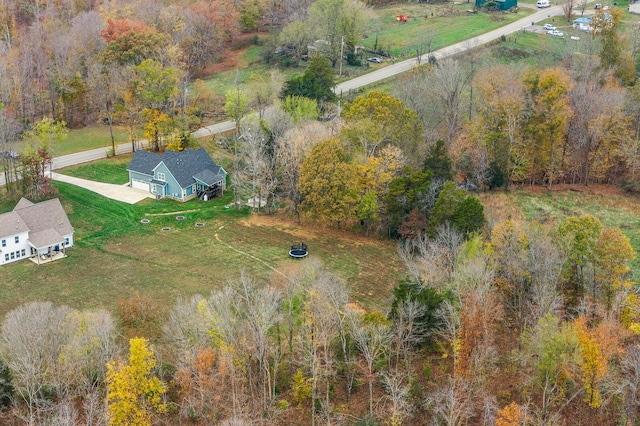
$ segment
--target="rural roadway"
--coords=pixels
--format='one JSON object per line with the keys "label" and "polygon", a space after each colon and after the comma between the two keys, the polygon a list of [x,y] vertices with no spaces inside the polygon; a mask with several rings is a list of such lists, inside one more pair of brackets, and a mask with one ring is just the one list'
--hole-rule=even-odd
{"label": "rural roadway", "polygon": [[[538,10],[533,14],[495,30],[490,31],[481,35],[432,52],[435,59],[440,59],[460,53],[497,39],[504,35],[508,35],[532,26],[532,23],[541,21],[550,17],[563,15],[562,6],[553,6],[548,8]],[[418,65],[418,60],[414,57],[396,63],[339,84],[335,87],[334,92],[339,96],[350,91],[396,75],[405,72]],[[52,158],[52,170],[105,158],[110,147],[104,147]],[[200,128],[192,134],[196,139],[235,130],[235,124],[231,120]],[[116,154],[128,153],[132,151],[131,143],[124,143],[116,146]],[[5,184],[4,174],[0,174],[0,186]],[[137,141],[138,147],[144,147],[146,141]],[[427,55],[423,55],[420,62],[425,63],[428,59]]]}

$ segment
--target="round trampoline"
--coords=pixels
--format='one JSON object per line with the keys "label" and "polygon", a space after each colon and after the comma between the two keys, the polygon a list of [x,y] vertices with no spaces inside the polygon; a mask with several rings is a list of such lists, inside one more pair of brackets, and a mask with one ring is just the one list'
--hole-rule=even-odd
{"label": "round trampoline", "polygon": [[289,251],[289,253],[290,257],[294,258],[299,259],[307,257],[308,253],[308,249],[306,244],[302,243],[294,245],[292,245]]}

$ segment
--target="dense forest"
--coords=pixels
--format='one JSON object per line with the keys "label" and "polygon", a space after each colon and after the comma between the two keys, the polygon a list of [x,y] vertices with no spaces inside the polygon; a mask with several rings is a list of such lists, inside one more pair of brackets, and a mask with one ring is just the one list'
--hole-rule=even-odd
{"label": "dense forest", "polygon": [[[371,10],[356,0],[66,1],[0,1],[0,147],[8,197],[51,197],[55,191],[43,170],[70,129],[96,125],[125,127],[133,145],[143,134],[155,151],[187,149],[198,143],[189,136],[218,107],[236,124],[237,134],[216,141],[227,156],[235,207],[250,196],[266,200],[257,213],[286,215],[296,220],[398,241],[398,255],[406,265],[390,300],[377,300],[373,309],[350,297],[349,285],[314,257],[295,264],[263,281],[239,271],[236,277],[220,277],[212,293],[177,301],[167,317],[158,316],[155,302],[138,295],[120,302],[117,313],[30,302],[7,313],[0,329],[0,399],[3,424],[74,425],[223,424],[388,424],[485,425],[640,424],[640,301],[629,265],[637,255],[623,232],[588,214],[540,224],[515,214],[504,220],[490,216],[474,192],[525,185],[613,183],[635,191],[640,167],[640,92],[636,84],[637,34],[623,31],[624,15],[618,8],[596,14],[594,37],[585,37],[579,51],[560,55],[554,68],[495,62],[474,51],[455,58],[429,61],[398,78],[387,92],[374,90],[337,103],[333,89],[343,47],[351,51],[364,35]],[[217,101],[196,77],[207,78],[207,67],[224,59],[226,48],[243,34],[273,34],[261,60],[275,67],[231,88]],[[305,70],[285,79],[279,67],[305,63]],[[325,40],[313,55],[306,47],[315,40]],[[24,145],[17,157],[5,154]]]}

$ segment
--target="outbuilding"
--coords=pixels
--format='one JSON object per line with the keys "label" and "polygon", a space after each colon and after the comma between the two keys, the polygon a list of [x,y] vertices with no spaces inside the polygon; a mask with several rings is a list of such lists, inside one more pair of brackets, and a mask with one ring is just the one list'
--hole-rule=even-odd
{"label": "outbuilding", "polygon": [[476,8],[488,7],[491,8],[495,3],[495,10],[506,11],[518,6],[517,5],[517,0],[476,0]]}

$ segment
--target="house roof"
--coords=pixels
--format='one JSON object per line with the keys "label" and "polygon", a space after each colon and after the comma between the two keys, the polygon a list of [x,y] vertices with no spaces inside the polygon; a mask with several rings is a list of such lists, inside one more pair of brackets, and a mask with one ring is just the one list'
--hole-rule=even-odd
{"label": "house roof", "polygon": [[178,152],[167,150],[163,155],[151,153],[144,151],[136,151],[133,158],[128,167],[127,170],[133,171],[150,175],[154,175],[154,170],[162,162],[174,177],[183,189],[193,184],[195,178],[205,183],[211,184],[216,183],[220,180],[220,176],[226,175],[225,171],[213,161],[204,148],[200,148],[196,150],[189,150]]}
{"label": "house roof", "polygon": [[63,235],[68,235],[73,233],[73,228],[58,198],[29,205],[27,200],[19,202],[12,212],[19,216],[29,231],[29,239],[32,244],[37,247],[41,247],[46,245],[59,243],[64,240]]}
{"label": "house roof", "polygon": [[54,229],[50,228],[37,232],[29,232],[29,241],[34,247],[39,249],[45,247],[52,245],[63,243],[65,240],[64,236],[59,233]]}
{"label": "house roof", "polygon": [[18,214],[12,211],[4,214],[0,214],[0,238],[3,238],[22,233],[29,231],[29,228],[26,224]]}
{"label": "house roof", "polygon": [[22,197],[14,208],[14,210],[23,209],[21,208],[32,206],[34,205],[34,203],[30,201],[23,197]]}
{"label": "house roof", "polygon": [[129,170],[153,176],[153,170],[162,160],[163,156],[159,154],[141,150],[135,152],[133,157],[127,168]]}
{"label": "house roof", "polygon": [[209,186],[218,183],[224,176],[223,169],[218,166],[219,171],[216,173],[209,169],[201,171],[192,177],[197,180]]}

